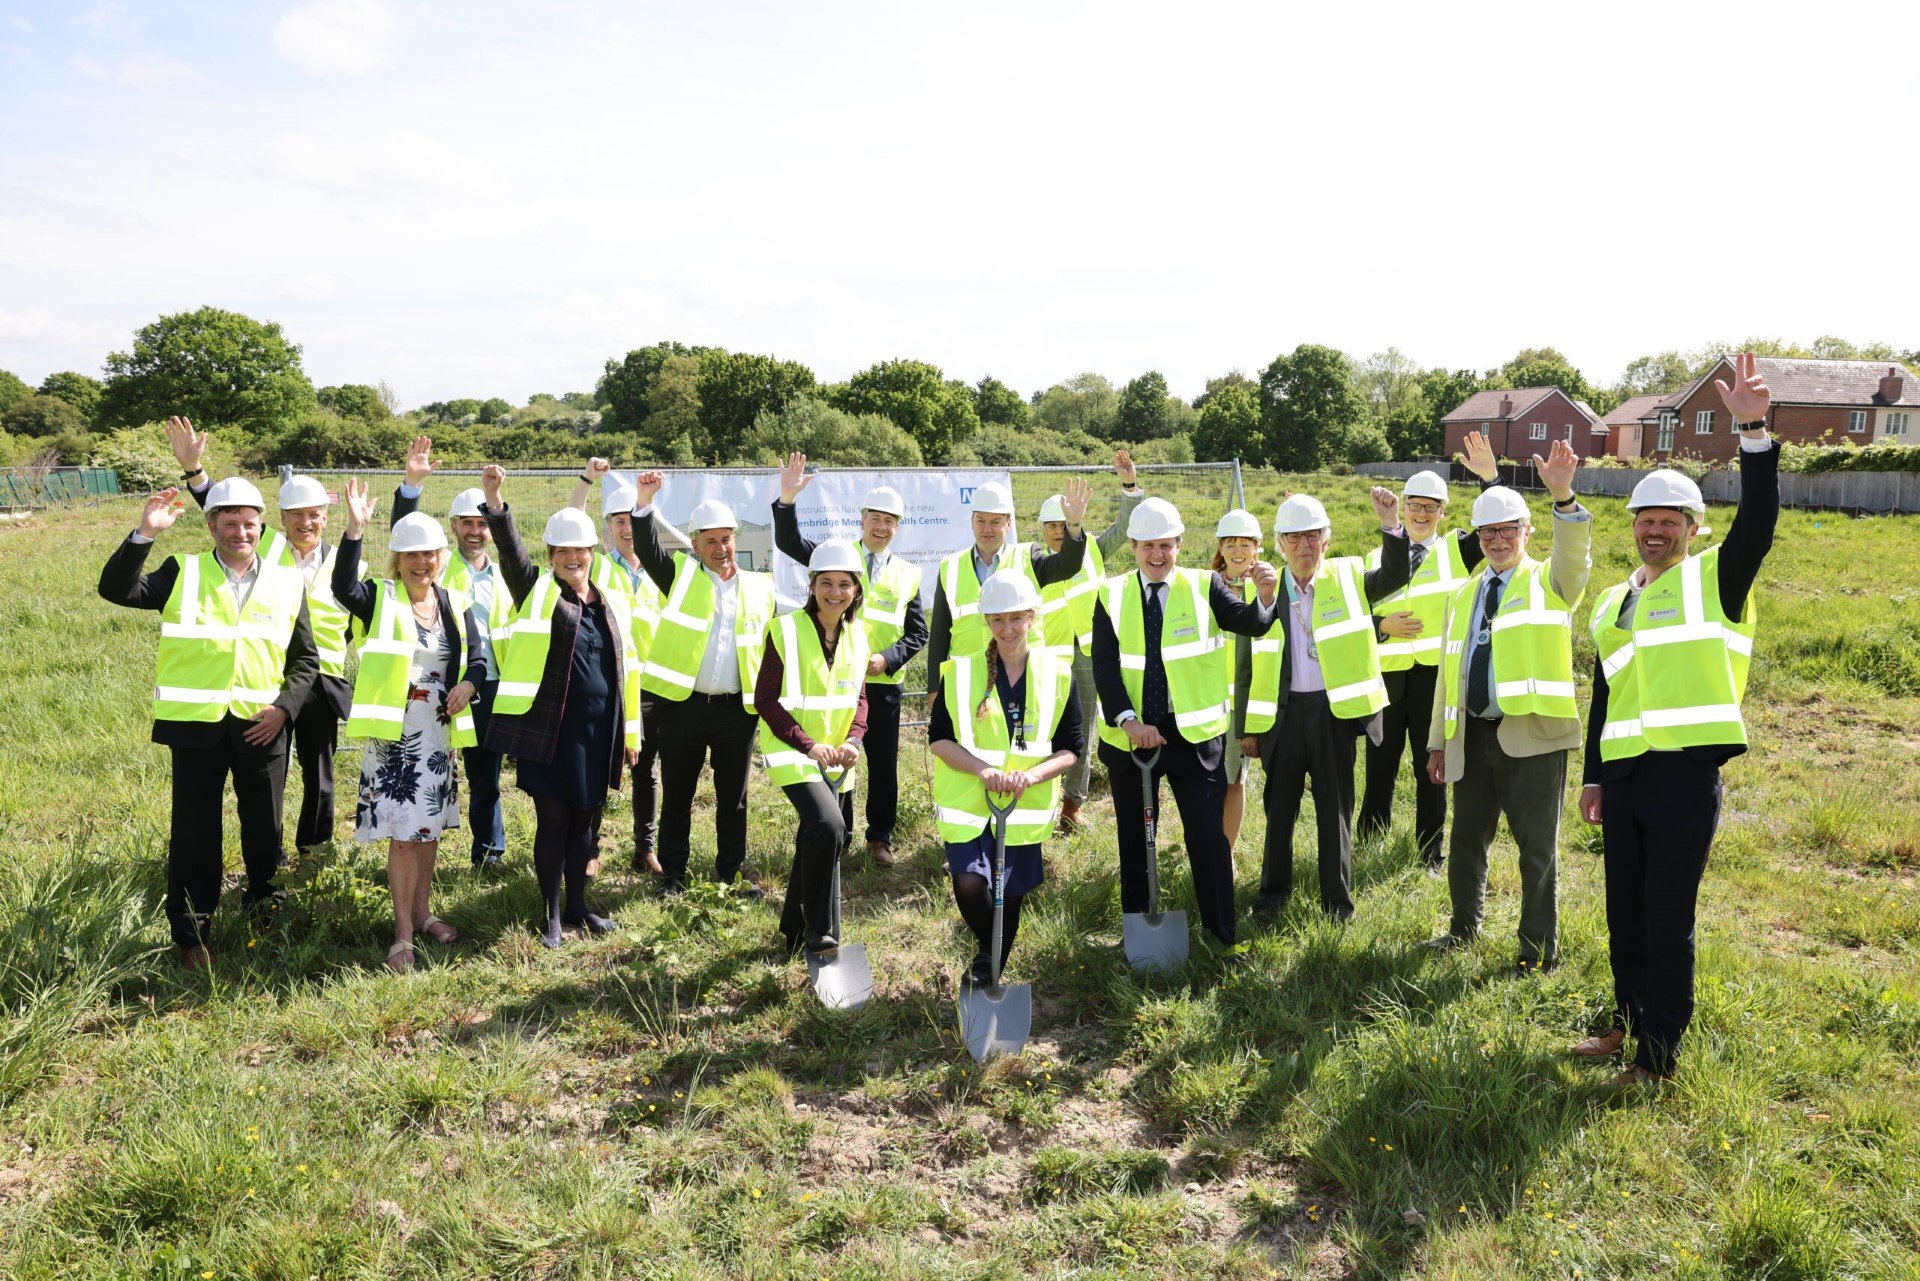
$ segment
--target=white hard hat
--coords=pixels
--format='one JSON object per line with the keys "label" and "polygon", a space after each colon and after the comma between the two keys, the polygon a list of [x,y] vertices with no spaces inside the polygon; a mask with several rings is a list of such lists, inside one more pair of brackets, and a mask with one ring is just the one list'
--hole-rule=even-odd
{"label": "white hard hat", "polygon": [[472,517],[484,516],[483,507],[485,503],[485,494],[481,488],[470,488],[462,491],[453,498],[449,512],[449,518]]}
{"label": "white hard hat", "polygon": [[1308,495],[1296,494],[1284,500],[1278,508],[1274,527],[1276,534],[1300,533],[1330,528],[1330,520],[1324,506],[1318,499]]}
{"label": "white hard hat", "polygon": [[618,514],[630,514],[637,504],[637,490],[632,486],[622,481],[611,481],[602,486],[602,502],[603,518]]}
{"label": "white hard hat", "polygon": [[389,550],[394,553],[445,550],[448,546],[448,538],[440,523],[424,513],[412,512],[395,522],[390,533]]}
{"label": "white hard hat", "polygon": [[690,515],[687,528],[690,533],[710,529],[738,529],[738,521],[728,505],[718,500],[706,500],[696,505]]}
{"label": "white hard hat", "polygon": [[996,482],[990,482],[974,489],[970,506],[974,513],[998,514],[1011,517],[1015,515],[1013,500],[1007,487]]}
{"label": "white hard hat", "polygon": [[313,477],[297,474],[280,486],[278,493],[278,505],[281,510],[287,510],[326,506],[331,501],[323,485]]}
{"label": "white hard hat", "polygon": [[1043,606],[1042,596],[1023,573],[998,573],[981,588],[978,600],[978,612],[984,616],[1024,611],[1039,611]]}
{"label": "white hard hat", "polygon": [[1066,517],[1062,495],[1056,494],[1047,498],[1040,506],[1038,519],[1043,524],[1051,522],[1066,522]]}
{"label": "white hard hat", "polygon": [[875,511],[893,515],[897,518],[904,517],[905,513],[904,499],[896,489],[886,486],[881,486],[873,489],[867,496],[862,506],[862,511]]}
{"label": "white hard hat", "polygon": [[1703,514],[1705,509],[1701,492],[1696,482],[1677,470],[1663,468],[1652,471],[1636,484],[1626,506],[1628,511],[1637,511],[1644,508],[1657,507],[1681,509]]}
{"label": "white hard hat", "polygon": [[255,485],[243,477],[231,477],[214,483],[209,490],[203,508],[209,512],[226,507],[251,507],[265,512],[265,504],[263,496]]}
{"label": "white hard hat", "polygon": [[833,571],[846,572],[858,576],[864,573],[864,560],[855,545],[851,541],[835,539],[819,543],[813,550],[807,567],[810,575]]}
{"label": "white hard hat", "polygon": [[598,542],[593,521],[586,513],[576,508],[566,507],[554,513],[546,522],[543,539],[547,547],[566,548],[581,548],[594,547]]}
{"label": "white hard hat", "polygon": [[1261,531],[1256,517],[1251,513],[1243,509],[1233,509],[1225,514],[1217,524],[1215,534],[1216,539],[1223,539],[1231,537],[1243,537],[1257,540],[1261,539]]}
{"label": "white hard hat", "polygon": [[1503,486],[1493,486],[1482,491],[1476,498],[1471,510],[1470,523],[1475,528],[1511,521],[1531,524],[1531,512],[1524,498],[1516,490]]}
{"label": "white hard hat", "polygon": [[1431,470],[1423,470],[1409,477],[1403,490],[1403,498],[1425,498],[1445,503],[1449,496],[1447,482],[1438,473]]}
{"label": "white hard hat", "polygon": [[1127,535],[1131,540],[1152,540],[1178,537],[1184,533],[1184,525],[1178,509],[1169,501],[1156,497],[1150,497],[1138,504],[1129,515]]}

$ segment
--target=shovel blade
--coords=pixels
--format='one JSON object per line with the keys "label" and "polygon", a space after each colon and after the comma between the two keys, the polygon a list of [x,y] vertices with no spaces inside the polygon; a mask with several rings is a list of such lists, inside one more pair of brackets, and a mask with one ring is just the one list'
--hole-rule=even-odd
{"label": "shovel blade", "polygon": [[848,1010],[861,1008],[872,997],[873,977],[865,945],[841,945],[835,956],[826,958],[809,957],[807,963],[810,977],[816,996],[829,1009]]}
{"label": "shovel blade", "polygon": [[1161,971],[1175,969],[1186,962],[1189,951],[1189,933],[1186,914],[1183,910],[1157,913],[1123,913],[1123,946],[1130,966],[1137,971]]}
{"label": "shovel blade", "polygon": [[1027,984],[1005,984],[997,988],[972,986],[963,977],[958,998],[960,1029],[969,1053],[977,1063],[998,1055],[1016,1055],[1023,1052],[1031,1031],[1032,1015],[1031,987]]}

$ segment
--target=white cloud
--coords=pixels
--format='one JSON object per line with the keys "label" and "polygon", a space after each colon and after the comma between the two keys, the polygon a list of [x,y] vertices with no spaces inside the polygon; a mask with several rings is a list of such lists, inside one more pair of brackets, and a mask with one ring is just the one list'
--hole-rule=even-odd
{"label": "white cloud", "polygon": [[33,24],[25,15],[15,14],[9,14],[7,21],[15,30],[25,33],[32,33],[35,29]]}
{"label": "white cloud", "polygon": [[111,72],[109,68],[97,60],[87,54],[76,54],[70,60],[70,65],[79,73],[91,79],[104,81],[111,78]]}
{"label": "white cloud", "polygon": [[116,71],[120,83],[139,89],[154,89],[197,79],[197,72],[190,65],[172,55],[156,52],[149,52],[130,55],[119,60]]}
{"label": "white cloud", "polygon": [[279,179],[336,192],[364,192],[370,190],[417,189],[453,193],[477,194],[484,188],[483,169],[441,140],[407,128],[361,133],[346,131],[326,136],[289,132],[274,135],[267,147],[266,169]]}
{"label": "white cloud", "polygon": [[311,73],[363,74],[390,65],[398,38],[398,26],[390,6],[383,0],[315,0],[311,3],[288,12],[275,27],[273,39],[277,51]]}
{"label": "white cloud", "polygon": [[109,2],[83,12],[70,19],[69,25],[89,29],[115,39],[129,39],[138,34],[142,26],[142,20],[128,16],[117,0],[109,0]]}

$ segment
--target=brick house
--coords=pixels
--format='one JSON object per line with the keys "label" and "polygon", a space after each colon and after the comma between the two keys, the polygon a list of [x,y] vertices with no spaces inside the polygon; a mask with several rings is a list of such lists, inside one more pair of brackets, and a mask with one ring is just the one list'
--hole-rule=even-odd
{"label": "brick house", "polygon": [[[1773,394],[1768,426],[1781,440],[1798,444],[1851,442],[1863,446],[1883,440],[1920,444],[1920,377],[1901,364],[1885,362],[1758,357],[1755,367]],[[1714,461],[1732,461],[1738,447],[1733,426],[1713,382],[1733,380],[1731,361],[1723,358],[1702,376],[1638,411],[1639,452],[1620,456],[1664,460],[1679,454]]]}
{"label": "brick house", "polygon": [[1643,436],[1649,443],[1654,437],[1652,428],[1645,425],[1649,422],[1657,424],[1659,406],[1669,397],[1663,392],[1629,398],[1604,417],[1604,421],[1609,431],[1608,453],[1623,459],[1633,459],[1641,456]]}
{"label": "brick house", "polygon": [[1524,461],[1537,452],[1544,457],[1552,439],[1566,439],[1581,458],[1607,453],[1608,427],[1590,407],[1553,386],[1515,389],[1492,389],[1474,393],[1442,419],[1445,457],[1464,451],[1465,435],[1475,429],[1486,433],[1496,457]]}

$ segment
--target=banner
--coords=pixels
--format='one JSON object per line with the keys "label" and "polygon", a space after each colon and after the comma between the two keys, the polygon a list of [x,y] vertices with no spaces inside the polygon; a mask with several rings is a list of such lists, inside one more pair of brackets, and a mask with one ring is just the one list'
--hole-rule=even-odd
{"label": "banner", "polygon": [[[922,567],[922,604],[930,611],[938,563],[943,557],[972,545],[970,501],[974,489],[991,481],[1011,487],[1008,472],[992,469],[958,469],[941,472],[875,470],[818,472],[796,500],[796,515],[802,536],[816,543],[837,537],[858,541],[861,505],[872,489],[885,484],[899,491],[907,508],[890,551]],[[695,504],[712,499],[727,503],[741,523],[736,533],[736,553],[742,568],[757,571],[772,569],[783,610],[797,608],[805,598],[805,567],[776,552],[772,543],[771,506],[780,490],[776,471],[749,474],[696,471],[668,472],[656,504],[667,521],[683,528]],[[636,472],[620,473],[630,485]]]}

